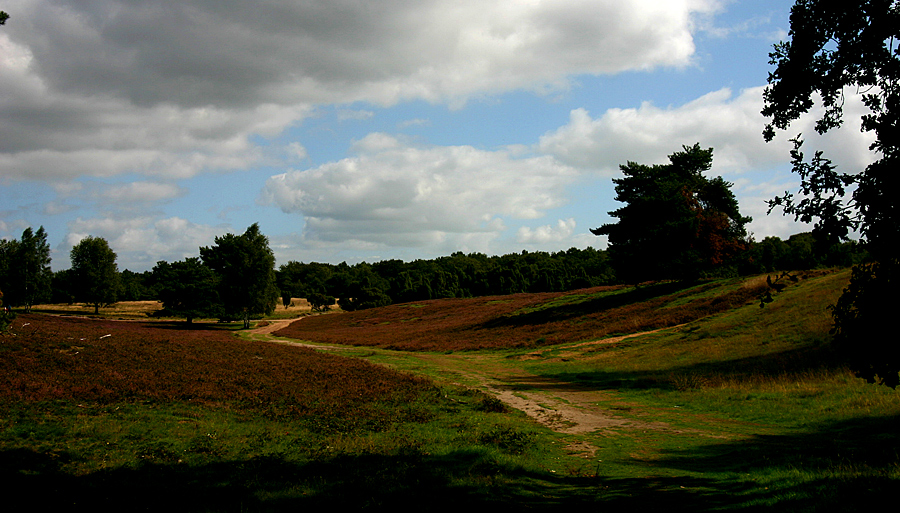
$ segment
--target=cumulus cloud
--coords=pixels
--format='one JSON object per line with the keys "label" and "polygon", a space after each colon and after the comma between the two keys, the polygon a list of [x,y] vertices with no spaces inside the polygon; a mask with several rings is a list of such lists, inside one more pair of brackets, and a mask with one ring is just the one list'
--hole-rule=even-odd
{"label": "cumulus cloud", "polygon": [[105,200],[127,205],[131,205],[137,203],[156,203],[170,200],[185,194],[185,190],[173,184],[148,182],[132,182],[127,184],[115,185],[108,188],[101,193]]}
{"label": "cumulus cloud", "polygon": [[552,155],[568,165],[593,170],[609,176],[617,174],[619,165],[638,160],[644,164],[667,162],[667,155],[698,142],[704,147],[714,147],[714,169],[719,174],[737,173],[774,166],[786,161],[791,145],[787,138],[802,133],[810,142],[804,149],[822,148],[835,163],[845,169],[860,169],[871,161],[871,134],[859,132],[859,120],[864,108],[857,94],[849,93],[845,111],[846,126],[819,138],[812,129],[817,111],[792,124],[790,135],[782,134],[773,142],[765,143],[761,135],[767,120],[761,115],[763,86],[744,90],[736,96],[727,88],[712,92],[681,106],[661,108],[645,101],[638,109],[610,109],[595,119],[584,109],[571,110],[568,124],[542,136],[538,146],[541,152]]}
{"label": "cumulus cloud", "polygon": [[193,223],[178,217],[172,217],[160,219],[148,216],[123,219],[105,218],[76,219],[68,225],[69,232],[55,252],[59,254],[67,254],[71,248],[87,236],[101,237],[107,240],[110,246],[117,254],[117,262],[120,269],[150,269],[160,260],[174,261],[199,255],[199,247],[214,244],[214,238],[228,232],[225,228]]}
{"label": "cumulus cloud", "polygon": [[576,223],[572,217],[565,220],[558,220],[556,226],[548,225],[538,227],[534,229],[527,227],[520,227],[516,238],[517,242],[528,244],[542,244],[550,242],[561,242],[569,239],[574,231]]}
{"label": "cumulus cloud", "polygon": [[[185,178],[215,169],[238,169],[263,163],[264,153],[252,143],[254,136],[272,137],[308,115],[313,105],[365,101],[386,105],[409,99],[459,103],[472,96],[519,89],[544,90],[567,88],[569,76],[688,65],[693,54],[692,19],[696,14],[712,12],[720,2],[714,0],[522,2],[518,0],[401,0],[383,3],[279,0],[253,5],[232,1],[99,0],[61,3],[50,0],[9,0],[3,7],[14,15],[0,36],[0,175],[17,179],[52,180],[133,173],[170,178]],[[369,115],[366,111],[347,112],[354,117]]]}
{"label": "cumulus cloud", "polygon": [[251,5],[233,1],[184,0],[180,2],[105,0],[62,4],[48,1],[11,0],[8,10],[18,12],[16,33],[38,60],[41,76],[51,87],[88,94],[105,93],[145,105],[165,103],[194,107],[212,104],[247,105],[301,101],[338,103],[353,99],[379,99],[388,103],[404,98],[455,96],[555,82],[572,73],[613,73],[625,70],[688,64],[693,50],[692,15],[714,11],[720,2],[709,0],[655,1],[572,0],[560,2],[403,0],[373,4],[324,0],[308,2],[281,0]]}
{"label": "cumulus cloud", "polygon": [[532,219],[542,216],[546,210],[564,204],[565,189],[576,177],[576,172],[548,156],[514,158],[506,151],[484,151],[469,146],[419,147],[384,133],[373,133],[355,144],[356,156],[302,171],[293,171],[270,177],[262,194],[265,201],[278,206],[285,212],[303,215],[307,240],[330,241],[354,241],[382,246],[415,246],[440,245],[450,238],[467,237],[475,233],[494,237],[505,228],[503,218]]}

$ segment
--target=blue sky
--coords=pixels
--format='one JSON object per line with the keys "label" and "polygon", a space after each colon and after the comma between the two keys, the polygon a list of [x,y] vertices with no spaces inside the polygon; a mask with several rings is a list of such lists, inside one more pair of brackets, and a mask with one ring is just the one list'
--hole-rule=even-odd
{"label": "blue sky", "polygon": [[69,249],[87,234],[106,238],[117,253],[120,269],[147,270],[160,260],[172,261],[195,255],[225,232],[239,233],[257,221],[281,264],[290,260],[332,262],[432,258],[457,251],[493,254],[607,245],[588,230],[613,220],[606,213],[617,208],[612,180],[624,162],[659,163],[686,144],[715,148],[712,173],[730,181],[755,238],[789,235],[808,229],[779,214],[766,215],[765,200],[798,185],[788,166],[789,138],[803,132],[808,152],[821,147],[841,169],[862,169],[870,160],[867,135],[859,133],[855,92],[848,92],[846,127],[822,137],[814,137],[810,119],[802,119],[767,145],[760,136],[766,120],[759,115],[772,44],[787,37],[790,1],[669,0],[447,1],[425,0],[273,0],[255,4],[225,0],[97,0],[63,3],[47,0],[7,0],[1,7],[12,16],[0,32],[0,237],[19,237],[26,227],[43,225],[48,232],[55,271],[69,266]]}

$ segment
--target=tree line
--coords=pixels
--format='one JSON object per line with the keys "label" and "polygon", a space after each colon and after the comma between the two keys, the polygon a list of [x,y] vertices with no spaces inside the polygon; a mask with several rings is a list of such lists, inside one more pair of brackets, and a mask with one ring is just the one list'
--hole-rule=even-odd
{"label": "tree line", "polygon": [[[159,261],[152,270],[139,273],[128,270],[118,271],[117,256],[104,238],[88,236],[70,250],[71,268],[53,273],[45,228],[25,229],[20,239],[0,240],[0,291],[5,305],[30,311],[32,305],[44,303],[87,303],[96,309],[121,301],[157,300],[163,303],[162,315],[185,317],[189,321],[199,317],[249,321],[249,317],[270,313],[279,300],[287,307],[292,298],[306,298],[317,311],[336,305],[347,311],[391,304],[441,298],[457,298],[530,292],[553,292],[621,283],[623,274],[608,250],[570,248],[559,252],[525,251],[498,256],[459,252],[429,260],[364,262],[353,265],[290,261],[275,268],[275,260],[266,238],[255,223],[243,234],[217,237],[213,246],[200,248],[198,256],[173,262]],[[811,233],[799,233],[785,240],[770,236],[758,242],[746,238],[746,249],[731,261],[696,269],[690,273],[706,276],[746,275],[790,270],[853,265],[862,262],[866,253],[852,240],[823,246]],[[634,276],[633,266],[628,267],[626,276]],[[654,270],[643,278],[660,275]]]}

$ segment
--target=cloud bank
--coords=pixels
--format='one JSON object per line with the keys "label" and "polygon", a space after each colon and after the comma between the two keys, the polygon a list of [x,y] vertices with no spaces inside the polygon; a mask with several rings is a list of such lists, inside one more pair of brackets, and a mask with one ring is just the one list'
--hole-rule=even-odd
{"label": "cloud bank", "polygon": [[378,247],[415,246],[446,244],[477,234],[483,239],[492,239],[505,229],[504,219],[533,219],[564,202],[566,188],[576,177],[572,169],[547,156],[518,158],[507,151],[486,151],[467,146],[439,147],[421,147],[383,133],[373,133],[355,144],[356,156],[302,171],[292,171],[271,177],[267,182],[263,194],[263,201],[277,206],[284,212],[301,214],[305,220],[304,237],[308,243],[337,243],[353,240]]}
{"label": "cloud bank", "polygon": [[9,0],[3,7],[13,15],[0,37],[0,175],[17,180],[61,180],[84,176],[105,177],[128,172],[163,178],[184,178],[217,169],[240,169],[266,162],[264,152],[252,142],[254,136],[272,137],[305,118],[315,105],[367,102],[384,105],[416,99],[457,104],[475,96],[521,89],[540,91],[566,89],[573,75],[615,73],[627,70],[689,65],[693,53],[692,18],[717,8],[713,0],[524,2],[517,0],[397,0],[381,2],[277,0],[252,4],[231,0],[142,1],[94,0],[61,3],[50,0]]}

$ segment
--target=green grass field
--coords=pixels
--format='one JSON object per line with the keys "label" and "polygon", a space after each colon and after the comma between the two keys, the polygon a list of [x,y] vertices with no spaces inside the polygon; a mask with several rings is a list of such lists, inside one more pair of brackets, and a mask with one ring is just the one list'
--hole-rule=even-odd
{"label": "green grass field", "polygon": [[[292,511],[308,506],[342,505],[351,509],[452,510],[485,503],[494,510],[557,510],[563,508],[664,508],[668,511],[857,511],[888,504],[900,481],[900,393],[855,379],[830,349],[828,306],[839,296],[849,271],[808,274],[762,309],[757,299],[764,278],[674,286],[438,301],[305,318],[277,337],[236,332],[218,325],[76,319],[20,314],[10,333],[0,336],[0,478],[12,509],[219,511]],[[299,335],[298,342],[329,344],[323,351],[266,342]],[[540,405],[528,415],[508,405],[520,400]],[[627,338],[607,337],[657,330]]]}

